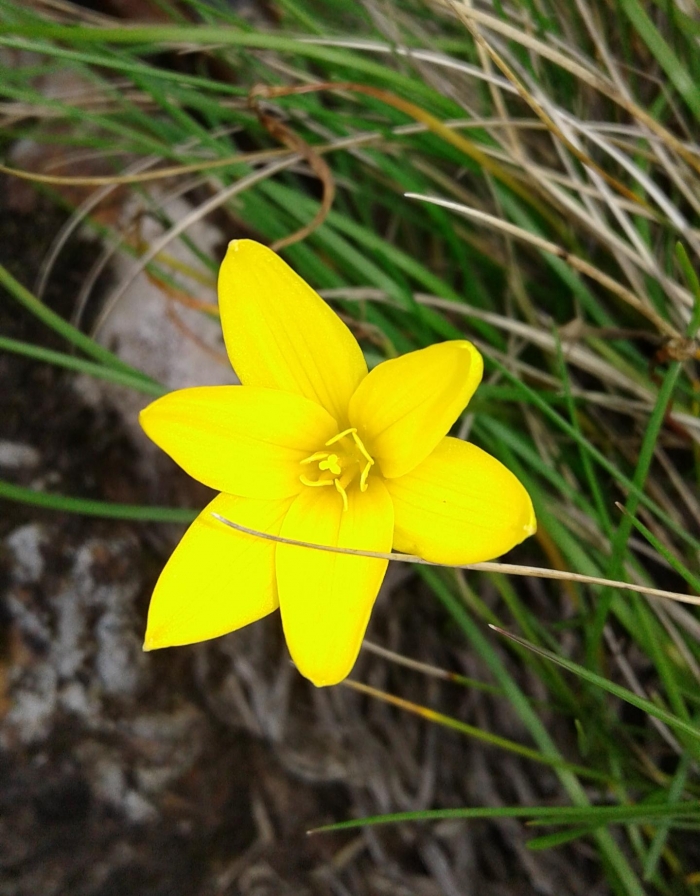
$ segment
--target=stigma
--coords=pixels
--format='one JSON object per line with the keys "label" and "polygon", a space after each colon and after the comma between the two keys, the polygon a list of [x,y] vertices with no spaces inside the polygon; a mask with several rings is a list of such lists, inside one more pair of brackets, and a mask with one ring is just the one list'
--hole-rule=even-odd
{"label": "stigma", "polygon": [[342,431],[327,441],[322,449],[301,461],[301,465],[308,468],[308,475],[304,471],[299,480],[305,485],[312,487],[334,487],[341,497],[345,511],[348,507],[347,488],[356,481],[361,492],[365,492],[368,487],[368,478],[375,461],[368,452],[355,428],[351,427]]}

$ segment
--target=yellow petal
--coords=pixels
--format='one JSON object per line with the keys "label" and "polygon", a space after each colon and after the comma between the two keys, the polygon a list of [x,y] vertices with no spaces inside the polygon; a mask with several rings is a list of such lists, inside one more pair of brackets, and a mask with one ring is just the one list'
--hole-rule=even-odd
{"label": "yellow petal", "polygon": [[449,430],[477,388],[483,373],[483,362],[480,354],[472,344],[466,341],[450,341],[413,352],[380,364],[362,381],[351,398],[349,416],[351,425],[355,426],[369,452],[378,463],[384,476],[392,478],[404,475],[425,459]]}
{"label": "yellow petal", "polygon": [[268,389],[243,386],[215,386],[184,389],[172,392],[158,399],[141,412],[139,419],[145,433],[194,478],[219,491],[252,498],[280,498],[294,495],[303,487],[299,480],[301,462],[337,432],[337,423],[322,407],[300,396]]}
{"label": "yellow petal", "polygon": [[219,273],[219,305],[224,336],[229,358],[241,382],[246,385],[262,386],[296,393],[321,404],[345,427],[348,402],[355,388],[368,371],[360,347],[347,327],[319,295],[277,255],[265,246],[250,240],[232,241]]}
{"label": "yellow petal", "polygon": [[279,534],[283,519],[293,499],[265,501],[219,495],[201,513],[187,531],[162,571],[151,599],[144,650],[194,643],[217,637],[240,628],[268,614],[278,606],[274,564],[275,542],[237,532],[214,518],[214,513],[260,531]]}
{"label": "yellow petal", "polygon": [[433,562],[458,565],[480,562],[500,556],[536,531],[536,521],[530,497],[518,479],[499,461],[474,445],[447,436],[429,457],[407,475],[385,482],[394,503],[395,521],[394,546],[397,550],[418,555]]}
{"label": "yellow petal", "polygon": [[[387,566],[387,561],[321,551],[309,548],[278,544],[276,560],[280,606],[286,640],[293,659],[300,672],[317,686],[336,684],[348,675],[356,660],[375,600]],[[313,543],[383,552],[390,550],[393,528],[393,508],[384,484],[377,477],[372,477],[364,494],[354,487],[348,491],[348,510],[344,511],[340,495],[331,488],[306,488],[295,499],[284,522],[281,534],[286,537]]]}

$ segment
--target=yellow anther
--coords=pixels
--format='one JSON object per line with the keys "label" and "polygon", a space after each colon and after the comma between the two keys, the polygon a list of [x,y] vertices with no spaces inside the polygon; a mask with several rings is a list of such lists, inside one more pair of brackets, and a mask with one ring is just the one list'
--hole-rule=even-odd
{"label": "yellow anther", "polygon": [[358,448],[370,465],[374,465],[374,461],[367,451],[361,439],[357,434],[356,430],[352,430],[352,436]]}
{"label": "yellow anther", "polygon": [[337,490],[341,496],[343,501],[343,510],[347,511],[348,507],[348,503],[347,494],[344,487],[341,484],[339,479],[334,479],[334,483]]}
{"label": "yellow anther", "polygon": [[325,459],[328,455],[328,452],[322,452],[320,451],[313,454],[309,457],[299,462],[303,465],[312,463],[316,461]]}
{"label": "yellow anther", "polygon": [[365,466],[361,474],[360,481],[360,488],[361,492],[365,492],[368,486],[367,481],[373,462],[371,459]]}
{"label": "yellow anther", "polygon": [[326,446],[330,446],[343,438],[349,434],[357,432],[355,428],[349,428],[334,436],[325,443]]}
{"label": "yellow anther", "polygon": [[330,479],[313,481],[302,475],[299,478],[302,483],[309,486],[317,487],[328,486],[332,486],[337,480]]}
{"label": "yellow anther", "polygon": [[334,454],[330,454],[323,460],[319,463],[319,468],[322,470],[327,470],[335,475],[339,475],[341,472],[338,455]]}

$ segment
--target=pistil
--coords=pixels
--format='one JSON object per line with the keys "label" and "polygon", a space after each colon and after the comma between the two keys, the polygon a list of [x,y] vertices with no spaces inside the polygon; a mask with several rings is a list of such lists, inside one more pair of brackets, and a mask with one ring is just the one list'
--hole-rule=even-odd
{"label": "pistil", "polygon": [[348,507],[347,489],[355,479],[359,478],[359,488],[362,493],[368,489],[368,478],[375,461],[368,452],[357,432],[356,428],[351,427],[337,434],[324,444],[326,449],[336,446],[334,451],[322,450],[316,452],[302,461],[302,465],[318,464],[319,477],[315,480],[301,474],[300,479],[303,484],[315,487],[334,486],[343,500],[343,506],[346,511]]}

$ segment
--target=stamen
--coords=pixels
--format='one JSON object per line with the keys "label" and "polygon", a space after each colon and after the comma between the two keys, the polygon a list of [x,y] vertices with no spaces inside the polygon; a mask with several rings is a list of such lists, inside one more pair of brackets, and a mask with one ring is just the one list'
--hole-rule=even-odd
{"label": "stamen", "polygon": [[302,475],[299,478],[302,483],[306,485],[315,487],[332,486],[336,480],[330,479],[313,481]]}
{"label": "stamen", "polygon": [[330,446],[343,438],[347,435],[356,432],[356,428],[349,428],[339,433],[333,437],[325,443],[326,446]]}
{"label": "stamen", "polygon": [[330,454],[327,458],[319,463],[319,468],[322,470],[327,470],[335,475],[339,475],[341,472],[338,455],[334,454]]}
{"label": "stamen", "polygon": [[370,465],[374,465],[374,461],[367,451],[361,439],[357,434],[356,430],[352,430],[352,436],[357,446]]}
{"label": "stamen", "polygon": [[313,454],[309,457],[299,462],[303,465],[309,464],[314,462],[318,460],[322,460],[328,457],[328,452],[322,452],[320,451]]}
{"label": "stamen", "polygon": [[361,492],[365,492],[368,487],[367,481],[373,462],[371,459],[365,466],[361,474],[360,481],[360,488]]}
{"label": "stamen", "polygon": [[334,486],[342,498],[344,510],[348,509],[347,488],[359,478],[358,485],[361,492],[368,490],[368,479],[375,462],[367,450],[355,427],[349,427],[331,438],[325,444],[327,448],[351,436],[352,442],[339,445],[337,453],[323,450],[316,452],[300,463],[305,464],[318,463],[319,479],[314,481],[302,475],[299,480],[304,484],[315,487]]}
{"label": "stamen", "polygon": [[337,490],[341,496],[343,501],[343,510],[346,511],[348,510],[348,503],[347,494],[344,487],[341,484],[339,479],[334,479],[334,483]]}

